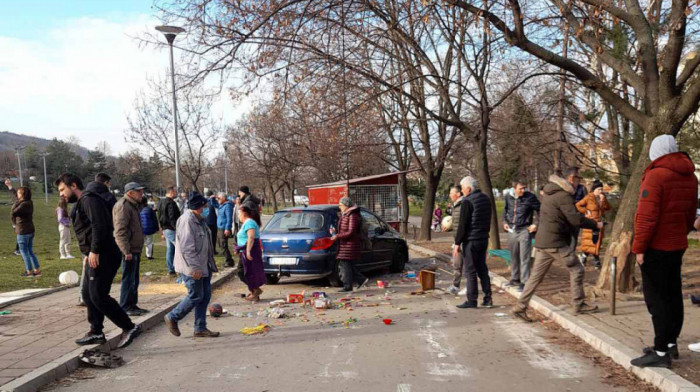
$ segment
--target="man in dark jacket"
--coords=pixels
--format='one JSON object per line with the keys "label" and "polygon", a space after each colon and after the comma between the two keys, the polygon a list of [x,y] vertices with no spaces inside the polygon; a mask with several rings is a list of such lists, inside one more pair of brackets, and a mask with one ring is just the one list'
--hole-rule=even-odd
{"label": "man in dark jacket", "polygon": [[[449,197],[453,204],[451,213],[452,215],[452,225],[455,238],[459,224],[460,220],[461,203],[463,198],[461,191],[461,188],[459,184],[454,184],[450,189]],[[462,277],[463,275],[463,258],[461,253],[457,253],[456,256],[454,253],[452,259],[454,271],[454,275],[453,284],[446,290],[451,294],[458,295]],[[457,247],[457,244],[452,244],[453,249]]]}
{"label": "man in dark jacket", "polygon": [[540,203],[536,196],[530,192],[526,190],[526,185],[524,181],[519,180],[514,184],[513,191],[513,195],[507,195],[505,199],[504,220],[503,227],[509,234],[509,246],[511,257],[511,279],[506,286],[517,286],[519,291],[522,291],[530,275],[530,265],[532,249],[532,240],[533,234],[537,229],[537,218],[540,208]]}
{"label": "man in dark jacket", "polygon": [[361,256],[362,244],[362,218],[360,214],[360,209],[353,203],[349,197],[343,197],[339,202],[339,207],[342,214],[338,224],[337,235],[334,229],[331,229],[332,241],[339,241],[337,258],[340,264],[341,278],[344,284],[344,288],[340,292],[352,292],[354,283],[358,284],[358,289],[363,287],[369,281],[359,270],[356,265]]}
{"label": "man in dark jacket", "polygon": [[461,308],[476,308],[478,297],[477,275],[480,280],[484,297],[481,307],[493,307],[489,273],[486,263],[491,217],[491,205],[489,197],[480,191],[476,179],[469,176],[462,179],[460,183],[463,197],[460,207],[459,225],[455,237],[455,249],[452,256],[462,253],[466,278],[467,300],[456,307]]}
{"label": "man in dark jacket", "polygon": [[260,200],[256,197],[250,193],[250,190],[248,186],[240,186],[238,194],[241,199],[240,206],[243,207],[243,206],[247,207],[253,211],[254,216],[250,217],[257,221],[259,221],[260,215]]}
{"label": "man in dark jacket", "polygon": [[601,228],[604,224],[583,217],[576,209],[573,202],[574,188],[572,183],[555,175],[549,177],[550,183],[544,187],[544,195],[540,211],[540,224],[535,239],[535,246],[538,250],[533,267],[532,274],[526,283],[518,302],[512,309],[512,314],[526,321],[531,321],[526,312],[530,300],[554,261],[558,261],[567,266],[570,273],[572,304],[572,315],[596,311],[598,307],[585,304],[585,294],[583,288],[583,283],[585,270],[574,255],[574,251],[570,248],[572,234],[581,227],[591,229]]}
{"label": "man in dark jacket", "polygon": [[211,191],[206,191],[207,202],[207,206],[204,207],[210,211],[206,218],[205,222],[210,231],[210,240],[214,254],[217,255],[216,249],[217,237],[217,210],[219,207],[215,194]]}
{"label": "man in dark jacket", "polygon": [[95,175],[94,181],[102,184],[106,187],[104,188],[99,195],[103,200],[105,200],[110,210],[112,210],[117,201],[116,197],[114,195],[110,190],[110,186],[111,178],[108,174],[102,172]]}
{"label": "man in dark jacket", "polygon": [[115,205],[113,210],[114,234],[115,240],[122,254],[122,277],[120,299],[120,306],[126,311],[129,316],[139,316],[148,312],[138,306],[138,290],[140,278],[140,262],[144,239],[143,229],[141,225],[140,210],[144,187],[135,182],[130,182],[125,185],[124,195]]}
{"label": "man in dark jacket", "polygon": [[670,135],[660,135],[652,141],[649,154],[652,161],[645,170],[640,188],[640,195],[635,217],[632,250],[641,269],[643,294],[648,310],[652,317],[655,337],[653,347],[649,347],[644,350],[644,355],[631,361],[632,365],[642,367],[671,367],[671,358],[678,359],[677,340],[682,329],[684,314],[682,292],[681,269],[683,255],[688,246],[688,234],[692,229],[696,213],[698,190],[698,181],[694,174],[695,166],[687,154],[679,152],[674,137]]}
{"label": "man in dark jacket", "polygon": [[173,277],[177,275],[174,268],[175,240],[176,236],[175,233],[176,223],[180,215],[180,210],[177,204],[174,200],[177,195],[177,190],[173,187],[168,187],[166,192],[166,197],[160,200],[157,207],[159,223],[163,232],[162,236],[166,241],[166,262],[170,276]]}
{"label": "man in dark jacket", "polygon": [[70,215],[81,252],[87,260],[87,282],[83,287],[83,298],[87,306],[90,331],[82,338],[75,341],[79,345],[105,344],[106,340],[103,332],[105,315],[123,331],[118,348],[127,347],[141,332],[141,327],[134,324],[126,313],[109,294],[115,276],[120,266],[121,254],[114,238],[112,218],[108,205],[99,195],[105,192],[106,188],[102,183],[91,182],[84,191],[82,181],[75,175],[68,173],[62,175],[54,182],[59,192],[70,203],[76,203]]}

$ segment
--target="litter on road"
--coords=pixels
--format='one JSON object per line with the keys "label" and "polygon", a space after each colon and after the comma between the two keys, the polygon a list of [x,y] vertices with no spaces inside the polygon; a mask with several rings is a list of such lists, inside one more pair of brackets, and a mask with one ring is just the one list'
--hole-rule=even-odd
{"label": "litter on road", "polygon": [[241,333],[248,336],[252,335],[263,334],[267,333],[270,329],[270,326],[266,324],[259,324],[258,326],[254,327],[245,327],[240,330]]}

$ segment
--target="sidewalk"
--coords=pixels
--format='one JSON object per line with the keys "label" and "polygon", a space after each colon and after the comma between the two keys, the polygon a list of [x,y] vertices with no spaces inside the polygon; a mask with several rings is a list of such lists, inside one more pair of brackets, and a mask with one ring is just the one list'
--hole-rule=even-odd
{"label": "sidewalk", "polygon": [[[0,390],[4,390],[4,385],[26,374],[79,348],[73,341],[82,336],[89,328],[86,318],[87,308],[76,306],[78,299],[78,288],[72,288],[8,306],[3,309],[12,312],[8,315],[0,316]],[[172,301],[186,293],[184,286],[171,283],[142,283],[139,295],[139,304],[142,308],[151,310]],[[105,320],[105,335],[118,329],[110,320]],[[118,299],[120,289],[119,284],[113,284],[112,289],[112,296]],[[150,315],[146,315],[134,320],[136,322]]]}
{"label": "sidewalk", "polygon": [[[577,316],[573,319],[581,321],[594,330],[602,333],[616,340],[626,348],[641,355],[642,348],[653,344],[653,327],[644,302],[640,294],[631,296],[626,300],[617,300],[616,305],[616,315],[611,315],[609,298],[591,298],[589,289],[587,303],[599,305],[599,311],[593,314]],[[691,352],[687,348],[688,344],[700,342],[700,306],[690,304],[689,293],[697,294],[697,288],[693,288],[693,284],[684,285],[685,322],[679,341],[680,359],[673,361],[672,371],[696,385],[700,385],[700,353]],[[565,267],[554,264],[536,294],[550,303],[563,313],[568,313],[570,297],[569,290],[569,274]],[[489,256],[488,263],[490,271],[507,279],[510,277],[508,268],[501,259]],[[447,255],[450,248],[442,243],[423,243],[415,244]],[[695,276],[697,260],[686,260],[683,267],[684,284],[687,276]],[[599,273],[589,265],[586,269],[585,287],[594,286]],[[451,271],[451,266],[445,266],[444,269]],[[444,282],[449,281],[444,277],[440,277]]]}

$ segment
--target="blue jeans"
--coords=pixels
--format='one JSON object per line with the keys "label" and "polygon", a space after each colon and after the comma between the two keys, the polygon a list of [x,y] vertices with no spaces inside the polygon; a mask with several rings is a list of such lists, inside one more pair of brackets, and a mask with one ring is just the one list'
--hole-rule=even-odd
{"label": "blue jeans", "polygon": [[36,256],[33,251],[33,247],[34,233],[30,234],[22,235],[17,235],[17,241],[19,248],[19,250],[25,264],[25,269],[29,271],[40,268],[38,260]]}
{"label": "blue jeans", "polygon": [[132,253],[132,261],[126,261],[124,256],[122,256],[122,274],[120,298],[120,306],[127,312],[137,305],[138,299],[138,295],[140,260],[140,253]]}
{"label": "blue jeans", "polygon": [[182,279],[188,291],[187,296],[167,315],[172,321],[177,322],[184,318],[193,308],[195,312],[195,316],[194,326],[195,332],[201,332],[206,330],[206,314],[208,305],[211,299],[211,277],[203,277],[198,280],[188,276],[181,274]]}
{"label": "blue jeans", "polygon": [[168,269],[168,273],[175,273],[174,264],[175,245],[176,235],[174,230],[162,230],[166,240],[166,262]]}

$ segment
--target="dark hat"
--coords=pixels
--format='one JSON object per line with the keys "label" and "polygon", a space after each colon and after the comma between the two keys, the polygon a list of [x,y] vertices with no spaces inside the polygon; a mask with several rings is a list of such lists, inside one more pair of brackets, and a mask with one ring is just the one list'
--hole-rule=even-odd
{"label": "dark hat", "polygon": [[604,187],[603,183],[599,180],[596,180],[592,183],[591,188],[591,192],[595,191],[598,188],[602,188]]}
{"label": "dark hat", "polygon": [[244,193],[246,194],[250,194],[250,190],[249,187],[244,185],[239,188],[239,191]]}
{"label": "dark hat", "polygon": [[197,192],[192,192],[187,201],[188,203],[188,208],[191,210],[196,210],[207,204],[207,200],[200,194]]}
{"label": "dark hat", "polygon": [[145,188],[139,184],[135,182],[130,182],[126,184],[124,190],[125,193],[130,191],[133,190],[141,190]]}

